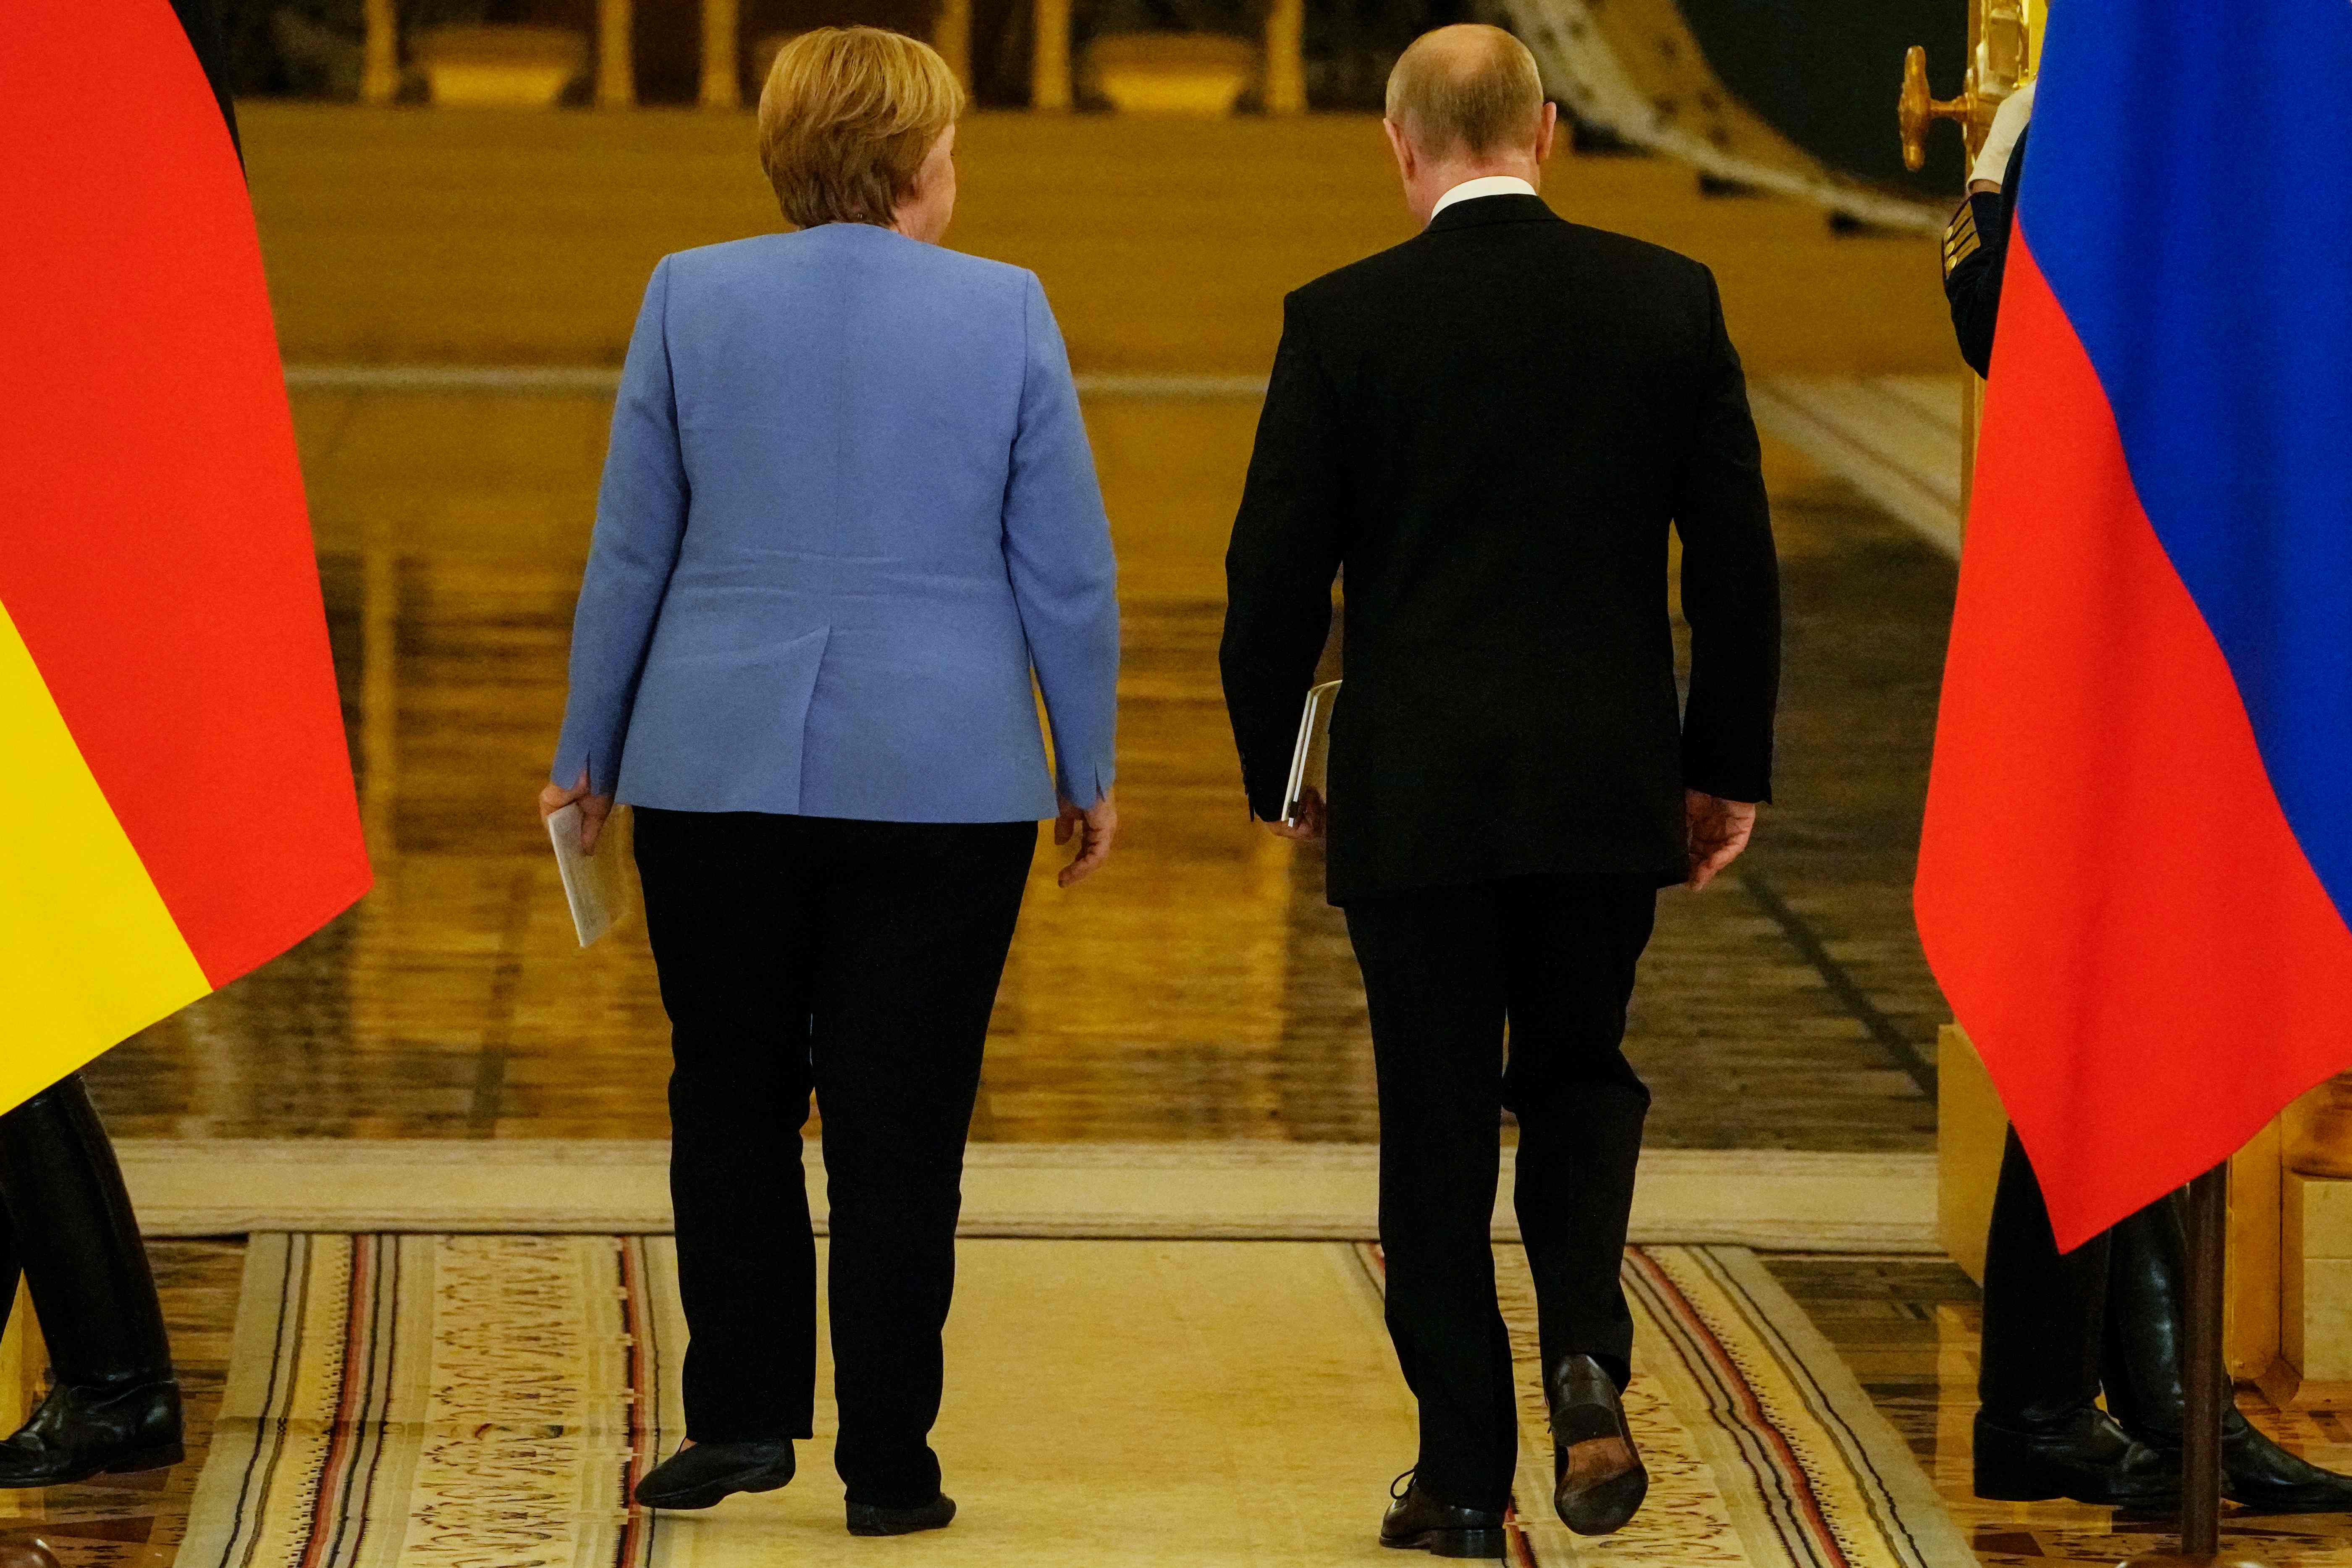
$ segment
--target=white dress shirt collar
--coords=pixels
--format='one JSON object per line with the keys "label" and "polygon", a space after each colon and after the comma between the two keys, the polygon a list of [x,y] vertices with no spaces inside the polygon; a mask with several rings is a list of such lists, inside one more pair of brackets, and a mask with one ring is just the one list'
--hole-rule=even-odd
{"label": "white dress shirt collar", "polygon": [[1475,178],[1454,185],[1439,197],[1431,211],[1432,219],[1450,205],[1458,202],[1496,195],[1535,195],[1538,194],[1529,182],[1517,177],[1497,175]]}

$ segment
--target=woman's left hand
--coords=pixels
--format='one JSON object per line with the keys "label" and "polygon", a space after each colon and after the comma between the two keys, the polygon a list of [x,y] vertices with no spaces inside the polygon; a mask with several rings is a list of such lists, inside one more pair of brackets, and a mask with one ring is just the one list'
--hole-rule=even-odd
{"label": "woman's left hand", "polygon": [[593,854],[603,826],[614,805],[610,796],[590,794],[587,773],[583,770],[578,784],[567,789],[551,782],[543,787],[539,797],[539,809],[542,820],[569,805],[578,804],[582,810],[582,849]]}
{"label": "woman's left hand", "polygon": [[1079,838],[1079,853],[1059,875],[1059,886],[1069,889],[1099,868],[1108,858],[1118,828],[1118,816],[1111,792],[1107,791],[1095,805],[1082,810],[1066,798],[1061,800],[1055,829],[1055,842],[1058,846],[1069,845],[1075,833]]}

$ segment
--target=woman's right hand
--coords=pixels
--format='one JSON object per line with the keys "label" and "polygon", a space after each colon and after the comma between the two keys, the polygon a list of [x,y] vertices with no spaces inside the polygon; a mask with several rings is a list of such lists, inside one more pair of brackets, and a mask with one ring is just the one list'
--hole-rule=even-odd
{"label": "woman's right hand", "polygon": [[1075,833],[1079,838],[1079,854],[1059,873],[1058,883],[1064,889],[1072,887],[1099,868],[1108,858],[1117,831],[1118,814],[1111,792],[1107,791],[1095,805],[1082,810],[1066,798],[1061,799],[1055,831],[1055,842],[1058,847],[1069,844]]}
{"label": "woman's right hand", "polygon": [[612,797],[590,794],[587,772],[583,769],[579,781],[568,789],[551,782],[543,787],[539,796],[540,815],[543,820],[567,805],[577,804],[582,807],[582,847],[584,853],[593,853],[603,826],[612,808]]}

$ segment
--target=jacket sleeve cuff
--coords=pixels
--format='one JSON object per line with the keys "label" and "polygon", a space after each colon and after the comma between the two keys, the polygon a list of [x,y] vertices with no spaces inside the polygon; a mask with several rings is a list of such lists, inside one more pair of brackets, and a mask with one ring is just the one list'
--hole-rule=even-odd
{"label": "jacket sleeve cuff", "polygon": [[1104,763],[1061,767],[1056,784],[1058,797],[1084,810],[1097,805],[1110,793],[1116,779],[1115,764]]}
{"label": "jacket sleeve cuff", "polygon": [[1744,804],[1770,804],[1772,797],[1769,783],[1724,778],[1685,775],[1685,789],[1728,801]]}
{"label": "jacket sleeve cuff", "polygon": [[591,794],[609,798],[617,791],[617,769],[613,757],[618,747],[597,748],[588,742],[575,741],[560,744],[550,774],[551,781],[563,790],[576,786],[585,773]]}
{"label": "jacket sleeve cuff", "polygon": [[1753,760],[1738,761],[1720,755],[1695,754],[1685,752],[1682,772],[1685,788],[1728,801],[1762,804],[1771,801],[1771,766],[1768,757],[1760,765]]}

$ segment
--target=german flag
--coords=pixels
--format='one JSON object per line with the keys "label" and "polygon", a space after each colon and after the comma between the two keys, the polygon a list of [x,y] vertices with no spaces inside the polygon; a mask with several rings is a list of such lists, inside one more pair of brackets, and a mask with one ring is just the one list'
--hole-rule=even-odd
{"label": "german flag", "polygon": [[351,905],[370,884],[324,625],[316,563],[258,247],[226,94],[217,86],[218,26],[205,0],[6,0],[0,16],[0,208],[11,231],[0,248],[0,994],[10,1020],[0,1055],[0,1110],[17,1104],[134,1032],[273,958]]}

